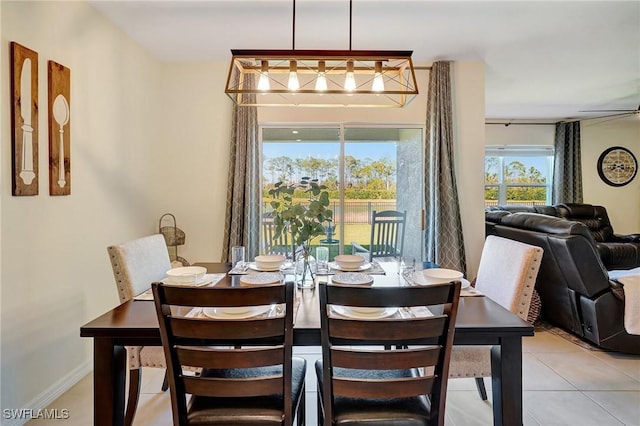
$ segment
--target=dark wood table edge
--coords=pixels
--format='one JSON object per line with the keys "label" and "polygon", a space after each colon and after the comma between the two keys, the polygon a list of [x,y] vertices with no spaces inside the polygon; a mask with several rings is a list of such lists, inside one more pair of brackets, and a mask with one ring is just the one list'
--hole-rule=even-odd
{"label": "dark wood table edge", "polygon": [[[94,338],[94,425],[118,425],[124,423],[124,415],[126,363],[126,351],[124,346],[161,346],[159,329],[119,328],[116,337],[112,327],[92,326],[125,304],[106,312],[80,328],[80,336]],[[492,388],[494,425],[522,425],[523,412],[522,397],[522,337],[534,336],[534,327],[522,320],[519,326],[500,327],[488,329],[470,327],[455,331],[454,344],[477,345],[491,345]],[[315,327],[295,327],[294,346],[320,346],[320,330]],[[224,272],[229,269],[226,264],[202,264],[207,267],[214,265],[210,272]],[[125,303],[153,303],[149,301],[132,301]],[[225,269],[220,271],[222,265]]]}

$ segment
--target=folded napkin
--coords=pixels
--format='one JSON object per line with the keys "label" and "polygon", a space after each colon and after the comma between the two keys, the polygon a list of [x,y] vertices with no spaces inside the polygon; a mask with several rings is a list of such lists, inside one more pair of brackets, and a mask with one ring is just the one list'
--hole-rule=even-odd
{"label": "folded napkin", "polygon": [[[224,273],[217,273],[213,274],[205,274],[203,282],[196,284],[199,286],[208,287],[216,285],[220,280],[227,275]],[[145,291],[135,296],[133,300],[153,300],[153,296],[152,289],[150,288]]]}
{"label": "folded napkin", "polygon": [[236,266],[236,267],[232,269],[227,273],[230,275],[244,275],[250,273],[248,267],[242,267]]}
{"label": "folded napkin", "polygon": [[478,290],[477,290],[473,287],[469,286],[461,289],[460,296],[463,297],[484,296],[484,294]]}

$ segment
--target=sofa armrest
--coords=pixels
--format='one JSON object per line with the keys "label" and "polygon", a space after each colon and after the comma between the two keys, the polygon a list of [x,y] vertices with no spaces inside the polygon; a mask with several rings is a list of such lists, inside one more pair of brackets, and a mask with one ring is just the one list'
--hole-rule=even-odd
{"label": "sofa armrest", "polygon": [[614,235],[616,242],[632,243],[636,243],[640,244],[640,234],[632,234],[624,235],[614,234]]}

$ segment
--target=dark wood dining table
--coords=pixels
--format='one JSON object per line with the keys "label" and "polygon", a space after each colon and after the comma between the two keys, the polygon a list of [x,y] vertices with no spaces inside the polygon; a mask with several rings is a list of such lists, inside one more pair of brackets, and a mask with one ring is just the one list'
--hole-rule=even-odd
{"label": "dark wood dining table", "polygon": [[[534,335],[534,327],[489,298],[477,297],[461,297],[456,322],[454,345],[492,345],[491,358],[494,425],[503,425],[507,426],[522,425],[522,337]],[[124,425],[126,361],[126,346],[162,346],[158,323],[153,301],[131,300],[112,309],[80,327],[80,336],[93,338],[94,346],[94,425]],[[294,346],[320,346],[320,316],[317,292],[313,289],[298,289],[299,304],[294,322]],[[384,275],[375,276],[375,285],[399,285],[401,280],[395,272]],[[228,271],[228,265],[221,263],[200,263],[211,273],[220,273]],[[239,276],[226,275],[216,286],[228,286],[239,285]]]}

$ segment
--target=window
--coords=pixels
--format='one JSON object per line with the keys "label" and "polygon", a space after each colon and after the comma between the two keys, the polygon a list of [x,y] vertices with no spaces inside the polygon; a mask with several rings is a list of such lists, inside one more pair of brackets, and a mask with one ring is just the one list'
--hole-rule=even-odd
{"label": "window", "polygon": [[485,154],[485,206],[512,204],[525,205],[540,205],[551,204],[551,195],[553,168],[553,147],[526,147],[487,147]]}
{"label": "window", "polygon": [[[262,210],[264,221],[268,222],[270,215],[268,191],[277,181],[298,182],[304,176],[317,180],[328,187],[334,218],[332,231],[311,241],[312,246],[325,245],[329,246],[331,259],[338,253],[351,253],[353,241],[368,248],[370,241],[370,223],[372,211],[394,210],[407,211],[406,229],[421,230],[422,197],[415,195],[423,193],[422,137],[423,131],[420,127],[409,128],[334,125],[330,126],[281,127],[265,126],[261,129],[262,153],[262,187],[263,201]],[[406,232],[404,248],[405,254],[422,259],[422,232]],[[268,238],[263,231],[262,246],[269,247]]]}

